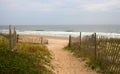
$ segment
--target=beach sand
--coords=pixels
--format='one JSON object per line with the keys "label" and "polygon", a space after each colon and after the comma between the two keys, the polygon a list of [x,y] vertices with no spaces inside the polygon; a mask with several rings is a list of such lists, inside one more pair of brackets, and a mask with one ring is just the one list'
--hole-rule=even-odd
{"label": "beach sand", "polygon": [[30,37],[35,38],[42,37],[48,40],[49,44],[46,45],[51,53],[53,58],[51,61],[51,65],[52,64],[54,69],[53,70],[54,73],[57,74],[97,74],[96,72],[86,67],[85,66],[85,61],[83,61],[83,60],[79,58],[79,59],[72,55],[72,53],[68,51],[63,50],[63,49],[68,43],[68,37],[64,37],[52,36],[44,36],[30,35],[21,35],[19,36],[24,36],[24,38]]}
{"label": "beach sand", "polygon": [[18,37],[19,38],[18,41],[21,42],[35,43],[41,43],[41,37],[43,39],[43,43],[48,41],[49,44],[48,38],[49,39],[55,39],[68,40],[68,37],[64,37],[56,36],[45,36],[41,35],[43,36],[37,35],[31,35],[19,34]]}

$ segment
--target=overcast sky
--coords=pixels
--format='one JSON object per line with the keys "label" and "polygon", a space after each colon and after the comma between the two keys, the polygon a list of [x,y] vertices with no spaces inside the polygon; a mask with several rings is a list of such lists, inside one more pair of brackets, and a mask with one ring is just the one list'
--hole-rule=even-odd
{"label": "overcast sky", "polygon": [[38,24],[42,25],[55,24],[57,25],[62,24],[82,24],[118,24],[120,25],[120,0],[0,0],[0,25],[7,25],[11,24],[22,25],[34,25]]}

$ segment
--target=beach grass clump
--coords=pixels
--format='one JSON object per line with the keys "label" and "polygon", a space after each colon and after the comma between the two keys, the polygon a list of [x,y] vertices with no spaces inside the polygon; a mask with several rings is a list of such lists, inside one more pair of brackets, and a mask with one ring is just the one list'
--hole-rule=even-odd
{"label": "beach grass clump", "polygon": [[93,70],[95,70],[100,73],[102,72],[101,69],[103,69],[100,61],[95,59],[96,58],[93,57],[89,58],[89,59],[86,63],[86,65],[92,69]]}
{"label": "beach grass clump", "polygon": [[38,66],[35,66],[34,62],[33,64],[33,59],[27,55],[26,54],[22,54],[11,51],[7,49],[4,49],[0,48],[0,57],[1,55],[0,60],[0,73],[3,74],[11,74],[9,73],[13,74],[17,74],[15,73],[20,74],[24,74],[31,73],[32,74],[36,72],[41,73],[42,73],[42,70],[38,70],[40,69],[36,67]]}
{"label": "beach grass clump", "polygon": [[[82,59],[82,60],[86,62],[86,66],[91,68],[92,69],[98,71],[96,72],[101,72],[100,68],[101,70],[101,62],[95,59],[95,58],[91,52],[86,50],[88,49],[86,48],[89,48],[84,46],[86,45],[82,45],[81,50],[80,47],[79,42],[75,42],[77,43],[73,43],[71,47],[67,46],[63,49],[68,50],[70,50],[73,54],[75,56]],[[83,47],[84,47],[84,48],[83,49]]]}
{"label": "beach grass clump", "polygon": [[9,48],[9,43],[8,39],[0,35],[0,48]]}
{"label": "beach grass clump", "polygon": [[17,43],[16,47],[12,50],[9,49],[9,44],[7,39],[5,38],[3,41],[4,36],[3,39],[1,36],[0,38],[0,74],[51,74],[53,73],[50,68],[51,68],[50,59],[51,61],[51,56],[46,46],[40,44],[36,44],[22,43]]}
{"label": "beach grass clump", "polygon": [[[118,38],[112,38],[102,37],[102,36],[98,38],[95,39],[93,35],[93,37],[91,36],[84,36],[81,41],[81,42],[76,41],[74,40],[75,38],[72,39],[71,46],[66,48],[69,50],[71,50],[74,55],[78,57],[86,58],[87,60],[86,64],[87,64],[88,67],[90,67],[98,72],[101,72],[103,74],[116,74],[120,73],[120,67],[118,67],[118,63],[119,65],[120,63],[118,60],[120,59],[119,55],[120,53],[120,39]],[[114,58],[114,62],[113,60]]]}
{"label": "beach grass clump", "polygon": [[27,54],[31,56],[32,57],[36,58],[36,59],[39,63],[40,65],[40,63],[43,64],[49,65],[51,58],[52,60],[51,55],[46,46],[41,44],[37,44],[23,43],[18,43],[15,49],[13,49],[17,52]]}

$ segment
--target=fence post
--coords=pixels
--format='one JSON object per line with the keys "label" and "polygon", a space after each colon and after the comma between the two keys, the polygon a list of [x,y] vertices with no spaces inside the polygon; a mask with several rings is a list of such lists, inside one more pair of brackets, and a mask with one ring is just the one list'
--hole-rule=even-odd
{"label": "fence post", "polygon": [[96,51],[97,49],[97,44],[96,37],[96,33],[94,33],[95,41],[95,51],[94,52],[95,56],[95,60],[97,55],[96,53],[98,52]]}
{"label": "fence post", "polygon": [[48,40],[46,40],[46,44],[48,44]]}
{"label": "fence post", "polygon": [[14,42],[14,48],[16,45],[16,41],[17,43],[16,38],[16,31],[14,26],[14,40],[13,38]]}
{"label": "fence post", "polygon": [[69,47],[71,47],[71,35],[69,35]]}
{"label": "fence post", "polygon": [[17,33],[16,37],[17,36],[16,40],[17,44],[19,40],[19,35]]}
{"label": "fence post", "polygon": [[43,37],[41,37],[41,44],[43,44]]}
{"label": "fence post", "polygon": [[11,25],[9,25],[9,48],[11,51],[12,47],[12,36],[11,29]]}
{"label": "fence post", "polygon": [[80,33],[80,46],[79,44],[81,50],[81,31]]}

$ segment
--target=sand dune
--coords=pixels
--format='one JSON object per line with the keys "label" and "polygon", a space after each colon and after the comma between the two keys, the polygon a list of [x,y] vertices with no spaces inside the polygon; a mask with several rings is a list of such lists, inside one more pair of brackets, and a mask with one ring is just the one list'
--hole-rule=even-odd
{"label": "sand dune", "polygon": [[44,36],[30,35],[21,35],[19,36],[23,36],[24,39],[28,39],[28,37],[37,38],[43,37],[43,38],[47,39],[49,44],[46,45],[51,53],[53,58],[51,62],[54,68],[53,71],[55,74],[98,74],[94,71],[93,71],[90,69],[86,67],[85,66],[85,62],[81,60],[83,59],[79,59],[72,55],[73,54],[69,52],[62,49],[68,44],[68,37],[64,37],[52,36]]}

